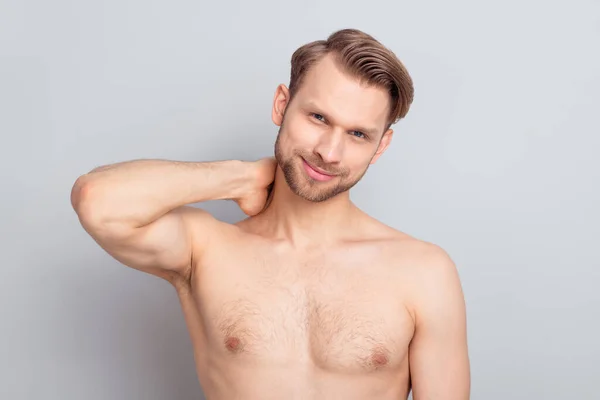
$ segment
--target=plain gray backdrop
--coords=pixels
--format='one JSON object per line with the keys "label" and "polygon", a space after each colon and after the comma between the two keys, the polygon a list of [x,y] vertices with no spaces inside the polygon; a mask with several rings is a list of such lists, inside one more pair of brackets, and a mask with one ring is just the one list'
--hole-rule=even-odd
{"label": "plain gray backdrop", "polygon": [[[277,130],[269,118],[273,95],[278,83],[289,83],[289,60],[295,48],[345,27],[359,28],[375,36],[396,53],[412,74],[416,91],[414,104],[406,119],[398,123],[391,147],[352,192],[354,201],[373,216],[398,229],[444,247],[455,261],[461,276],[467,302],[469,344],[472,367],[472,398],[478,400],[599,399],[600,275],[600,160],[600,2],[591,0],[551,1],[317,1],[207,2],[187,0],[0,1],[0,155],[1,164],[0,395],[1,399],[103,400],[107,399],[186,400],[203,398],[195,373],[191,344],[174,290],[165,282],[123,266],[105,254],[81,228],[68,200],[73,182],[80,175],[99,165],[139,158],[205,161],[236,158],[249,160],[271,155]],[[219,218],[233,222],[243,215],[230,201],[202,204]]]}

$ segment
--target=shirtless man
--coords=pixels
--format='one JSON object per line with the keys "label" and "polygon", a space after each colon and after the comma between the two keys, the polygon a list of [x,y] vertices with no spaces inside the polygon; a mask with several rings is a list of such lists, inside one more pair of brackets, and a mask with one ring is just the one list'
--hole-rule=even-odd
{"label": "shirtless man", "polygon": [[[345,30],[332,34],[327,40],[308,44],[294,52],[290,87],[277,86],[272,109],[272,121],[280,127],[275,146],[275,157],[257,161],[177,162],[158,160],[138,160],[100,167],[79,178],[72,189],[72,203],[85,230],[113,257],[128,266],[160,277],[171,283],[177,291],[192,340],[199,381],[208,400],[324,399],[405,400],[412,388],[414,400],[464,400],[470,397],[470,370],[466,339],[465,304],[456,268],[444,250],[397,231],[366,215],[351,202],[348,192],[387,148],[392,137],[391,125],[406,114],[413,97],[412,81],[397,57],[369,35],[355,30]],[[236,224],[223,223],[190,203],[222,199],[233,199],[249,217]]]}

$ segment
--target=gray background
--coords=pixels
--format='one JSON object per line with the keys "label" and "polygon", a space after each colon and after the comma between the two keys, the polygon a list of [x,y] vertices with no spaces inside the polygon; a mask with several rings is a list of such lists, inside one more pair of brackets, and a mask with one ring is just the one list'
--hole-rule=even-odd
{"label": "gray background", "polygon": [[[397,133],[390,149],[353,192],[353,199],[369,213],[395,227],[446,248],[458,265],[467,299],[473,399],[597,399],[600,374],[599,317],[600,162],[596,155],[600,146],[600,4],[596,1],[328,1],[203,2],[190,0],[16,1],[0,2],[0,149],[2,193],[0,308],[0,398],[5,399],[199,399],[202,393],[195,375],[191,345],[174,290],[161,280],[122,266],[105,254],[82,230],[69,203],[70,188],[77,176],[99,165],[136,158],[159,158],[203,161],[235,158],[254,159],[270,154],[277,131],[269,116],[275,85],[289,82],[289,58],[296,47],[345,27],[361,28],[392,48],[405,63],[415,80],[416,98],[408,117],[396,126]],[[232,203],[208,203],[203,205],[225,220],[234,221],[243,216]]]}

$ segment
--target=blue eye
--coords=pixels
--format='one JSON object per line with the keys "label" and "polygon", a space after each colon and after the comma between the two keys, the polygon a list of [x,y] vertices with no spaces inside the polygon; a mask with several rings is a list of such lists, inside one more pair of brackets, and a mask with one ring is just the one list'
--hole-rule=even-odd
{"label": "blue eye", "polygon": [[314,113],[310,114],[315,118],[319,120],[320,121],[324,121],[324,117],[322,115]]}
{"label": "blue eye", "polygon": [[366,138],[366,135],[363,133],[359,131],[352,131],[352,134],[356,136],[357,137],[362,138]]}

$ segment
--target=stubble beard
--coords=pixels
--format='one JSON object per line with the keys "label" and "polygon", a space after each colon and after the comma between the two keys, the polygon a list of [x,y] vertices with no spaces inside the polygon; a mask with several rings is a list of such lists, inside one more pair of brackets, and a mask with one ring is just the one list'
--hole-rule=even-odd
{"label": "stubble beard", "polygon": [[305,200],[316,203],[323,202],[351,189],[362,179],[368,169],[368,164],[365,169],[356,179],[348,180],[348,173],[344,171],[334,178],[337,181],[333,186],[327,182],[319,182],[308,177],[301,171],[303,158],[315,166],[319,166],[319,162],[317,162],[297,150],[293,150],[292,154],[285,159],[281,147],[281,138],[283,127],[283,123],[279,130],[275,145],[275,158],[283,173],[286,183],[294,194]]}

